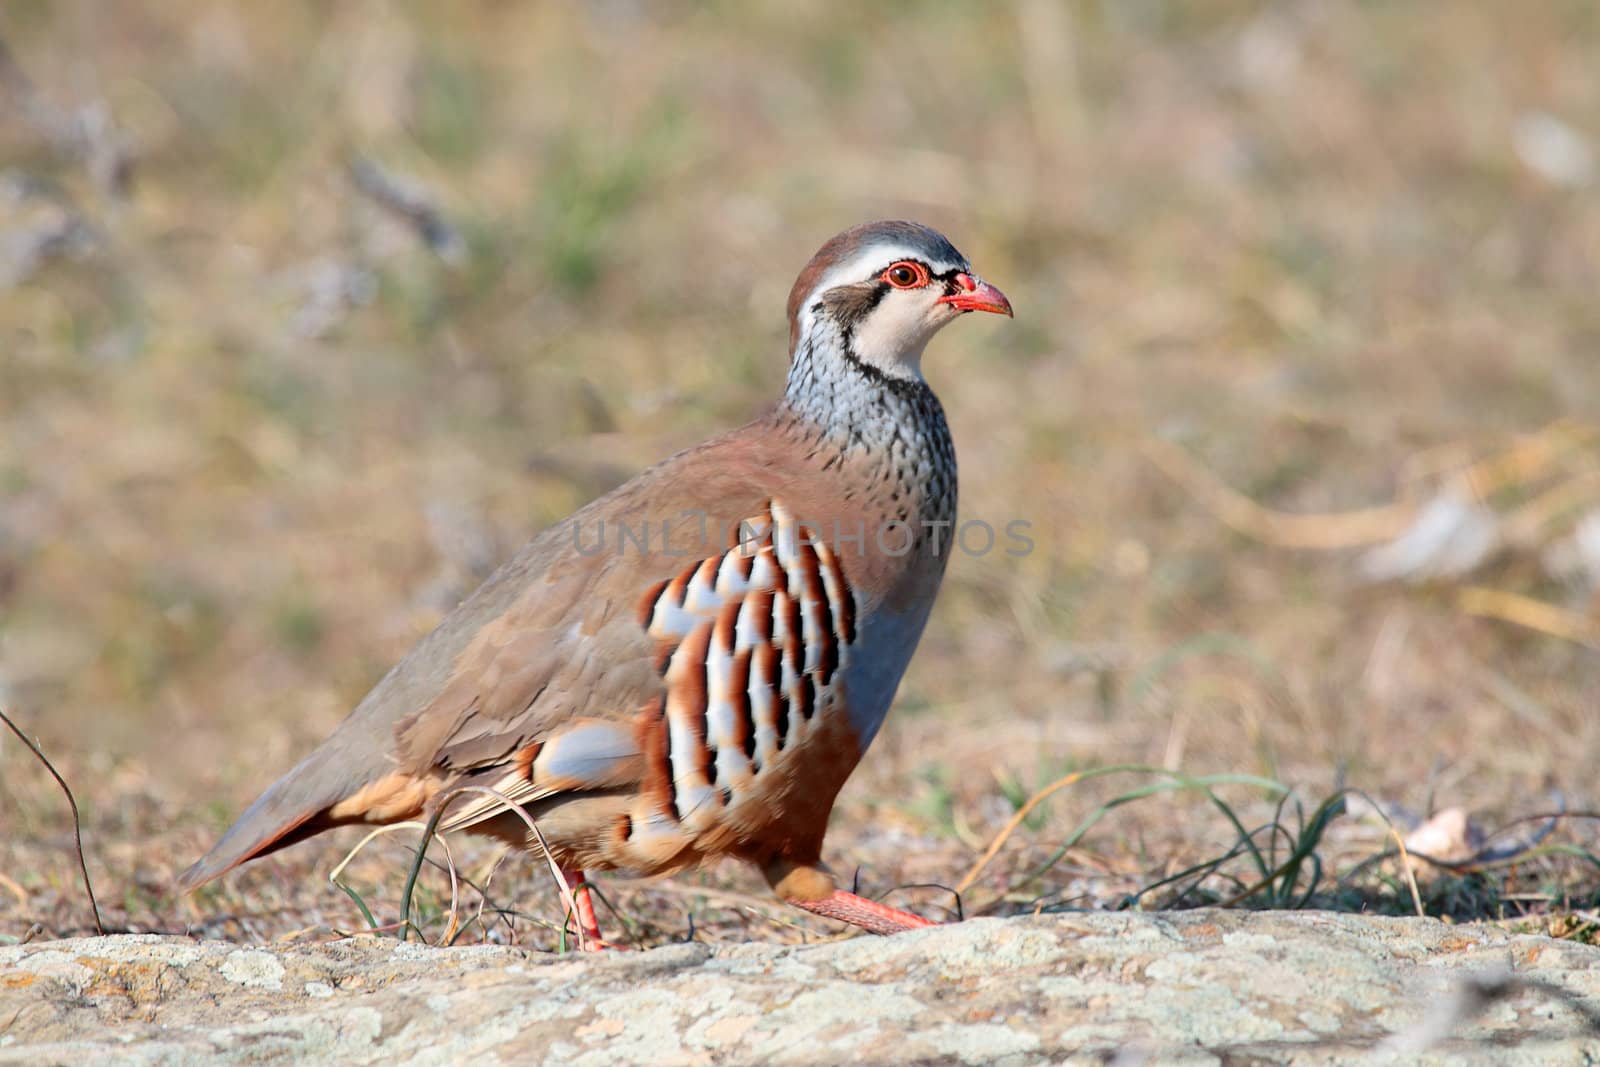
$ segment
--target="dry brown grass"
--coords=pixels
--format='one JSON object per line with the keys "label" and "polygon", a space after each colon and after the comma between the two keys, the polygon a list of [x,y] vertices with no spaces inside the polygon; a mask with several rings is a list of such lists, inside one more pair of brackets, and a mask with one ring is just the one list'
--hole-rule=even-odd
{"label": "dry brown grass", "polygon": [[[354,839],[303,846],[180,901],[169,881],[277,771],[321,738],[448,605],[527,535],[660,454],[744,419],[774,394],[783,374],[783,297],[795,271],[823,237],[863,217],[910,214],[940,227],[1016,302],[1016,323],[962,323],[929,358],[960,446],[966,515],[1032,521],[1038,548],[1029,558],[958,558],[890,725],[840,801],[830,855],[868,891],[958,881],[1028,793],[1069,771],[1137,762],[1191,775],[1256,774],[1293,787],[1307,812],[1346,785],[1391,813],[1463,806],[1487,827],[1551,808],[1595,806],[1600,747],[1592,576],[1553,569],[1600,481],[1593,438],[1484,490],[1460,472],[1568,429],[1600,425],[1600,198],[1595,197],[1600,17],[1591,4],[1220,3],[387,5],[99,4],[8,2],[0,32],[15,61],[0,92],[0,697],[73,782],[87,821],[90,862],[112,925],[259,939],[361,928],[361,912],[322,877]],[[1031,813],[967,893],[968,906],[1109,905],[1238,845],[1241,833],[1202,791],[1161,792],[1111,809],[1036,880],[1021,884],[1098,805],[1160,778],[1145,772],[1082,781]],[[1301,548],[1271,518],[1407,505],[1466,483],[1503,525],[1506,547],[1472,571],[1421,583],[1362,581],[1357,537]],[[0,739],[0,937],[81,933],[88,925],[61,797],[22,746]],[[1425,909],[1465,917],[1547,915],[1557,933],[1594,936],[1596,823],[1567,817],[1530,857],[1422,885]],[[721,868],[660,886],[606,885],[639,940],[800,936],[804,923],[763,899],[747,872]],[[1342,817],[1314,842],[1327,871],[1314,904],[1410,910],[1411,889],[1375,856],[1394,843],[1381,819]],[[517,859],[494,870],[491,909],[459,935],[552,945],[556,935],[493,907],[555,917],[546,873]],[[367,849],[345,875],[380,924],[394,922],[408,854],[393,836]],[[408,219],[351,182],[356,159],[425,189],[450,231],[429,247]],[[1257,786],[1217,787],[1246,831],[1271,822],[1280,798]],[[1249,851],[1181,900],[1232,898],[1258,880]],[[430,872],[418,898],[430,937],[444,931],[448,881]],[[483,885],[496,856],[467,844],[461,873]],[[1200,468],[1187,483],[1156,459],[1175,445]],[[951,897],[925,888],[895,898],[935,912]],[[76,108],[98,108],[110,127],[73,125]]]}

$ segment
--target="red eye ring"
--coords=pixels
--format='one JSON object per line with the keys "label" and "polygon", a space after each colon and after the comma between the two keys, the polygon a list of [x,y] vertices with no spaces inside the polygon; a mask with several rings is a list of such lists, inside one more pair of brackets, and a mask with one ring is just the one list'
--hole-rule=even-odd
{"label": "red eye ring", "polygon": [[887,268],[880,277],[883,282],[896,289],[913,289],[923,287],[929,283],[930,277],[928,269],[917,261],[899,261]]}

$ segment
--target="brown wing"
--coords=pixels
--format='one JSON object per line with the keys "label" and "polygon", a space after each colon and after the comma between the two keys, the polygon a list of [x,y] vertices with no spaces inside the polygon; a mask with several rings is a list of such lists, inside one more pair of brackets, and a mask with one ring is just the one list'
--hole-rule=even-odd
{"label": "brown wing", "polygon": [[478,781],[500,795],[467,795],[452,805],[445,829],[466,827],[497,814],[506,800],[522,805],[559,794],[631,787],[644,795],[629,821],[670,833],[703,831],[753,789],[757,775],[777,762],[781,751],[810,737],[814,718],[834,701],[836,682],[854,639],[855,600],[839,560],[813,529],[804,529],[783,502],[774,499],[730,532],[728,547],[650,585],[636,600],[637,609],[615,619],[626,641],[647,638],[652,685],[637,683],[624,696],[635,700],[610,717],[595,714],[613,705],[580,693],[573,712],[553,715],[542,693],[516,731],[499,725],[500,737],[519,737],[511,758],[492,756]]}
{"label": "brown wing", "polygon": [[[578,512],[525,546],[379,682],[331,737],[264,793],[206,856],[180,878],[180,887],[191,889],[246,860],[343,823],[393,821],[416,816],[445,786],[469,773],[538,758],[534,747],[590,721],[624,723],[663,690],[656,660],[660,640],[647,634],[634,614],[642,594],[723,543],[724,526],[757,513],[776,488],[793,489],[796,476],[793,449],[767,439],[755,424],[675,456]],[[590,731],[599,752],[617,732]],[[594,779],[629,770],[616,760]]]}

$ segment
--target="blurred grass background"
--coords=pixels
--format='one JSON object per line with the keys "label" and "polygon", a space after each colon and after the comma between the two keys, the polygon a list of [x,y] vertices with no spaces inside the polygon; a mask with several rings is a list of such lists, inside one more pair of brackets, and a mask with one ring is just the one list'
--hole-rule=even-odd
{"label": "blurred grass background", "polygon": [[[1594,801],[1600,741],[1587,515],[1600,457],[1586,434],[1600,419],[1600,203],[1595,196],[1600,13],[1591,3],[1127,2],[903,3],[129,3],[11,0],[0,11],[0,703],[42,741],[77,790],[108,909],[122,925],[170,929],[243,914],[235,935],[358,924],[346,900],[316,879],[343,846],[306,845],[193,902],[172,902],[166,884],[262,786],[328,732],[386,668],[527,536],[658,457],[753,416],[781,387],[787,287],[822,239],[868,217],[911,216],[941,228],[1018,307],[1015,323],[965,322],[940,338],[927,364],[958,439],[965,516],[1031,522],[1038,549],[1026,558],[958,556],[890,724],[840,802],[830,855],[877,890],[907,881],[953,882],[1029,791],[1072,769],[1136,761],[1190,774],[1261,773],[1317,799],[1347,784],[1395,818],[1459,806],[1486,823]],[[1568,494],[1533,528],[1432,582],[1365,581],[1355,541],[1320,552],[1243,534],[1151,458],[1172,445],[1265,509],[1313,516],[1422,501],[1472,463],[1530,442],[1559,419],[1579,443],[1471,504],[1500,517],[1552,485]],[[0,934],[82,929],[62,802],[22,746],[2,738],[0,758]],[[1230,830],[1202,795],[1122,808],[1031,900],[1103,903],[1228,845]],[[1593,908],[1597,881],[1583,863],[1477,898],[1466,913]],[[1062,793],[984,877],[1001,894],[1093,804]],[[1524,628],[1468,610],[1466,583],[1547,604],[1568,626]],[[681,928],[685,900],[633,889],[632,906]],[[1383,828],[1351,828],[1355,854],[1384,849]],[[1594,826],[1571,820],[1563,847],[1588,855]],[[750,890],[749,877],[728,869],[694,884]],[[542,886],[541,873],[519,864],[498,885]],[[370,876],[394,895],[393,865]]]}

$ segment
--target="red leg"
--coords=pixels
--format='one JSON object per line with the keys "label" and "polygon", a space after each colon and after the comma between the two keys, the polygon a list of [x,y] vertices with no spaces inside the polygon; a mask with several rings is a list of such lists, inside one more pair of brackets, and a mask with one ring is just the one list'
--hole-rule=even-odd
{"label": "red leg", "polygon": [[890,907],[842,890],[835,890],[830,896],[815,900],[789,900],[793,905],[823,917],[849,923],[876,934],[884,935],[933,926],[940,924],[906,911]]}
{"label": "red leg", "polygon": [[579,928],[579,949],[586,951],[599,951],[618,947],[606,942],[601,935],[592,896],[583,871],[576,868],[562,868],[561,872],[572,893],[576,921]]}

